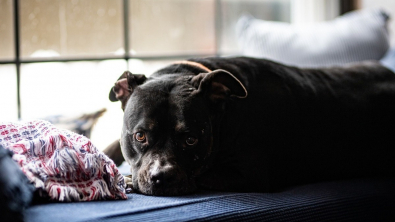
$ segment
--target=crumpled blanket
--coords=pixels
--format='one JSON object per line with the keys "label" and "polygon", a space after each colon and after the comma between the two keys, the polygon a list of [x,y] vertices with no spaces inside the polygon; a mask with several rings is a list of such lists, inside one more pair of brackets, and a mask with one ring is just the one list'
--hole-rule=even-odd
{"label": "crumpled blanket", "polygon": [[47,196],[53,200],[64,201],[86,201],[108,199],[127,199],[125,192],[125,184],[124,179],[111,159],[101,152],[85,137],[67,130],[57,128],[47,121],[38,120],[24,123],[0,123],[0,145],[10,150],[14,153],[13,158],[18,164],[23,172],[39,192],[40,195]]}

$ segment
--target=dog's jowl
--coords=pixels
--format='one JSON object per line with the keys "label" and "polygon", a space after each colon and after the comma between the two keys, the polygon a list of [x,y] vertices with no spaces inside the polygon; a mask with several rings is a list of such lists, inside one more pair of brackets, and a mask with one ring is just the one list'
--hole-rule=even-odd
{"label": "dog's jowl", "polygon": [[110,92],[110,101],[121,101],[124,112],[122,135],[120,141],[123,157],[130,164],[134,191],[150,195],[179,195],[193,192],[199,188],[227,191],[266,192],[297,184],[362,177],[395,176],[395,74],[377,63],[369,62],[342,67],[315,69],[303,69],[286,66],[267,60],[239,57],[235,58],[204,58],[174,63],[147,77],[126,72],[119,78]]}

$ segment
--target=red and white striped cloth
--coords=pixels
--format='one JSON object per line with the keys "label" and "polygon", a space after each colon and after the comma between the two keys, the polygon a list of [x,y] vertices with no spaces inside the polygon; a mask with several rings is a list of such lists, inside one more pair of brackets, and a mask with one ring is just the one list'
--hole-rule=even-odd
{"label": "red and white striped cloth", "polygon": [[44,196],[48,195],[52,200],[65,201],[87,201],[105,199],[127,199],[125,192],[125,184],[124,179],[111,159],[101,152],[85,137],[67,130],[57,128],[47,121],[39,120],[25,123],[0,123],[0,145],[14,152],[13,158],[19,165],[24,173],[40,192],[40,194]]}

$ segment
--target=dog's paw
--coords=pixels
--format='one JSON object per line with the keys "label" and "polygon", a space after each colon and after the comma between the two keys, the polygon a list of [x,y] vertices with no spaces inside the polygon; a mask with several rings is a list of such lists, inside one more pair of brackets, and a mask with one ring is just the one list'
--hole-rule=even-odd
{"label": "dog's paw", "polygon": [[128,176],[124,176],[125,185],[126,185],[125,189],[127,194],[134,193],[133,189],[132,180],[132,175],[126,175]]}

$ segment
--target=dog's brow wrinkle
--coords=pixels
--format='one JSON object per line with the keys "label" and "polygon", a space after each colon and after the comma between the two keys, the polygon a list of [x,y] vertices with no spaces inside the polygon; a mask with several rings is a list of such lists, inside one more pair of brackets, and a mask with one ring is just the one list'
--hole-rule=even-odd
{"label": "dog's brow wrinkle", "polygon": [[186,131],[187,129],[184,123],[182,122],[178,122],[175,127],[175,131],[180,132]]}
{"label": "dog's brow wrinkle", "polygon": [[149,120],[145,120],[143,119],[136,125],[135,129],[149,130],[152,131],[155,127],[155,121]]}

